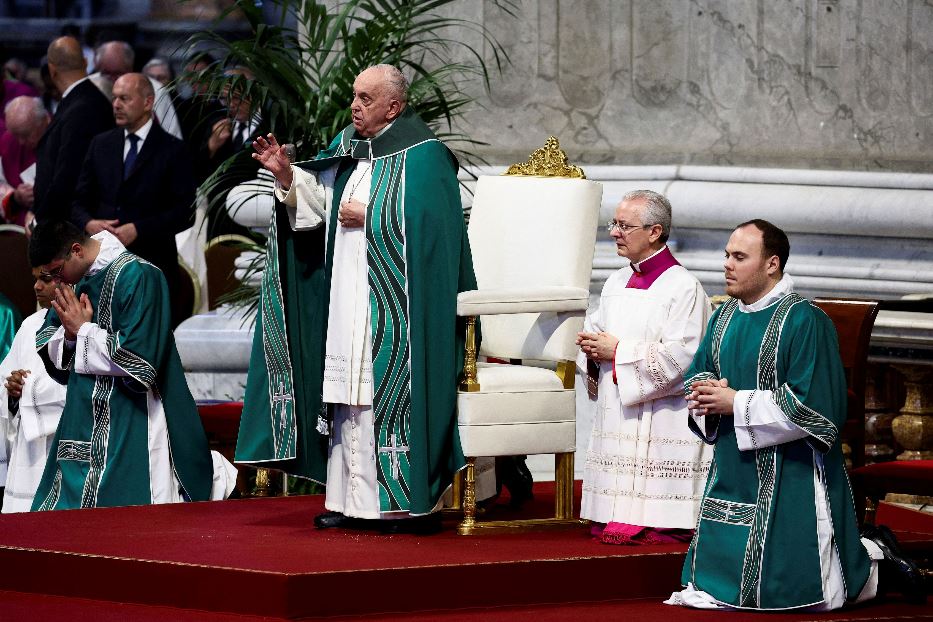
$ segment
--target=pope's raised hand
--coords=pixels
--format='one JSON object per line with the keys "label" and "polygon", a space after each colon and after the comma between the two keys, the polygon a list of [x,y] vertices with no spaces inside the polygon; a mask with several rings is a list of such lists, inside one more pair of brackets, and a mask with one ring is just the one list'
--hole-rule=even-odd
{"label": "pope's raised hand", "polygon": [[255,151],[252,155],[263,167],[271,172],[285,190],[291,187],[293,179],[293,173],[284,145],[279,145],[274,135],[270,133],[265,137],[259,136],[252,144]]}

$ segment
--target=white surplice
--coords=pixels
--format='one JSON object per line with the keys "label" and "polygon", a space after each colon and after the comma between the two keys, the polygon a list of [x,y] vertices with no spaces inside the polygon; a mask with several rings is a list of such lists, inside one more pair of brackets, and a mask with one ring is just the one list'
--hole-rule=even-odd
{"label": "white surplice", "polygon": [[[701,442],[688,428],[682,373],[688,368],[703,336],[710,313],[709,301],[699,282],[683,266],[675,265],[664,271],[648,289],[626,288],[633,269],[627,266],[611,276],[605,284],[597,310],[587,317],[584,330],[591,332],[605,331],[620,339],[614,361],[601,361],[597,401],[586,400],[596,411],[584,468],[581,517],[602,523],[615,522],[647,527],[694,529],[713,450]],[[585,374],[586,364],[582,354],[578,362]]]}
{"label": "white surplice", "polygon": [[[36,350],[36,333],[44,323],[47,311],[43,309],[27,317],[16,334],[13,344],[6,358],[0,364],[0,426],[6,426],[10,459],[2,510],[6,513],[29,511],[43,472],[54,435],[65,403],[66,387],[53,380],[48,374]],[[16,414],[10,412],[7,390],[2,385],[13,370],[29,370]]]}

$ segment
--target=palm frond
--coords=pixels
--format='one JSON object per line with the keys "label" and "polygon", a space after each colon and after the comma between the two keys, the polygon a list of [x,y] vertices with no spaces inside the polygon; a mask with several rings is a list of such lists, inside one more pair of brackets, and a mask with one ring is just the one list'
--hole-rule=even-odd
{"label": "palm frond", "polygon": [[[461,162],[474,163],[480,159],[468,149],[481,143],[453,131],[454,122],[474,101],[467,88],[478,80],[488,89],[490,70],[499,71],[508,60],[504,49],[481,24],[444,14],[457,0],[347,0],[332,8],[312,0],[266,0],[274,6],[275,23],[264,23],[262,10],[251,0],[235,0],[223,16],[239,10],[249,23],[250,35],[231,41],[208,29],[194,34],[185,42],[189,52],[210,51],[219,61],[207,69],[181,77],[207,83],[209,95],[218,98],[233,89],[250,102],[254,112],[261,110],[264,122],[282,143],[296,143],[299,159],[311,158],[351,121],[349,109],[355,77],[366,67],[381,63],[395,64],[411,79],[409,103],[440,138],[448,140]],[[224,163],[202,185],[201,191],[210,196],[249,163],[241,153]],[[226,301],[254,309],[259,291],[247,283],[225,297]],[[494,5],[506,15],[516,16],[518,8],[513,0],[495,0]],[[228,75],[225,70],[233,66],[248,68],[254,78]],[[462,34],[477,35],[483,46],[478,50],[464,42]],[[225,209],[220,199],[209,209]],[[261,272],[261,260],[249,269]],[[287,26],[293,17],[295,26]]]}

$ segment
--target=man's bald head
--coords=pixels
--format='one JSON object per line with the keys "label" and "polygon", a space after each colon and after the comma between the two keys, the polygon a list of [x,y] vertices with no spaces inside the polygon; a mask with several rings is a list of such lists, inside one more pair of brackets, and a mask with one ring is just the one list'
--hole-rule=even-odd
{"label": "man's bald head", "polygon": [[116,125],[133,133],[150,120],[154,98],[154,89],[148,77],[140,73],[127,73],[118,78],[113,86],[113,108]]}
{"label": "man's bald head", "polygon": [[118,83],[123,85],[125,89],[132,91],[144,98],[155,96],[155,92],[150,79],[142,73],[126,73],[118,78],[114,85],[115,89]]}
{"label": "man's bald head", "polygon": [[60,72],[67,72],[86,71],[86,61],[83,55],[80,43],[74,37],[66,36],[55,39],[49,46],[47,52],[47,59],[49,64],[54,66]]}

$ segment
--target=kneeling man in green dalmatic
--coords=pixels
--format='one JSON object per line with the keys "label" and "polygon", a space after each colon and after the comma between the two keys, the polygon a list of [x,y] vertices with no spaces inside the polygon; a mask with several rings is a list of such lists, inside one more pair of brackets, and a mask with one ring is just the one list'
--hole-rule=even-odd
{"label": "kneeling man in green dalmatic", "polygon": [[829,610],[869,599],[888,590],[900,592],[910,600],[923,601],[923,579],[915,565],[903,557],[892,533],[883,526],[859,534],[838,431],[846,418],[847,387],[834,325],[824,312],[793,291],[793,281],[783,270],[790,252],[785,232],[765,220],[753,220],[736,227],[725,248],[726,293],[733,297],[716,310],[690,368],[684,374],[691,429],[715,449],[697,526],[681,576],[685,589],[672,595],[667,603],[704,608]]}

